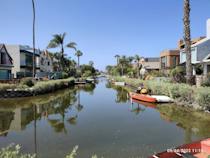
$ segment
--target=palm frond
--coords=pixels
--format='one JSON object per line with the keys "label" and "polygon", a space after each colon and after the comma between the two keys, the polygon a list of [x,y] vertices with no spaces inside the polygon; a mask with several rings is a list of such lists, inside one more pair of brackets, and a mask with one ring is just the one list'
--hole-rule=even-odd
{"label": "palm frond", "polygon": [[76,48],[77,44],[75,42],[71,42],[67,44],[68,49],[69,48],[73,48],[76,52],[77,49]]}
{"label": "palm frond", "polygon": [[77,55],[78,57],[83,55],[83,53],[79,50],[75,53],[76,57]]}

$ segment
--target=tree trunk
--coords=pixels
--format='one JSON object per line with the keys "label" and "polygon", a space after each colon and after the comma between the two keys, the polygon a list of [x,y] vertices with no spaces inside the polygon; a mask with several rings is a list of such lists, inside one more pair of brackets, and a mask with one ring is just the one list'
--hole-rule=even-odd
{"label": "tree trunk", "polygon": [[123,65],[121,65],[121,76],[125,75],[124,74]]}
{"label": "tree trunk", "polygon": [[79,60],[80,57],[78,55],[78,69],[80,66],[80,58]]}
{"label": "tree trunk", "polygon": [[64,48],[62,43],[61,48],[61,71],[65,70],[64,69]]}
{"label": "tree trunk", "polygon": [[137,65],[137,78],[140,78],[140,70],[139,61],[136,62],[138,62]]}
{"label": "tree trunk", "polygon": [[32,0],[33,14],[33,61],[32,59],[33,63],[33,69],[32,72],[33,70],[32,75],[33,79],[35,76],[35,7],[34,0]]}
{"label": "tree trunk", "polygon": [[192,72],[191,55],[191,43],[190,26],[190,0],[184,0],[184,16],[183,20],[184,24],[184,39],[185,45],[186,61],[186,83],[188,84],[192,84]]}

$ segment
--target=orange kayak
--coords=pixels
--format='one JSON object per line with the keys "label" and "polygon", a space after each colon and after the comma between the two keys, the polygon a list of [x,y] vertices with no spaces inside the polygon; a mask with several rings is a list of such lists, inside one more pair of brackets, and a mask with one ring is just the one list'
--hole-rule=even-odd
{"label": "orange kayak", "polygon": [[188,144],[183,145],[178,147],[174,149],[167,149],[167,151],[162,152],[149,157],[150,158],[185,158],[189,157],[196,158],[208,158],[208,157],[210,154],[210,138],[204,140],[195,142]]}
{"label": "orange kayak", "polygon": [[132,99],[140,100],[141,101],[153,103],[157,102],[156,98],[150,96],[150,95],[143,94],[133,93],[135,92],[130,92],[129,94]]}

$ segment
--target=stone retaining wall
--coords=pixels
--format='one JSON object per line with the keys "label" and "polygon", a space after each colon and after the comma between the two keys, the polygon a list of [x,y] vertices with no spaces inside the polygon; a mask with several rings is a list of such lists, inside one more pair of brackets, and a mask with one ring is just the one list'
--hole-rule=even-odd
{"label": "stone retaining wall", "polygon": [[0,98],[11,98],[24,97],[33,96],[33,92],[22,90],[8,90],[0,92]]}

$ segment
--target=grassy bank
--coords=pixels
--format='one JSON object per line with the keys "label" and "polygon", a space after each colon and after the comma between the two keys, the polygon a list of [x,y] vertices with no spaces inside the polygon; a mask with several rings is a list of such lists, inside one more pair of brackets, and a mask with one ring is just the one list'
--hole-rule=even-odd
{"label": "grassy bank", "polygon": [[206,110],[210,110],[210,87],[202,87],[198,88],[194,86],[192,86],[185,84],[172,83],[164,81],[148,80],[144,81],[144,80],[135,79],[118,77],[112,77],[117,81],[122,81],[127,83],[135,87],[138,87],[142,82],[147,88],[151,89],[152,93],[155,94],[162,95],[160,94],[169,96],[174,99],[177,104],[192,107],[198,109]]}
{"label": "grassy bank", "polygon": [[0,92],[3,93],[9,90],[20,91],[30,92],[35,95],[43,94],[53,92],[57,90],[69,87],[74,85],[75,78],[69,78],[67,79],[52,80],[46,81],[36,81],[28,80],[24,82],[20,82],[19,84],[0,84]]}

